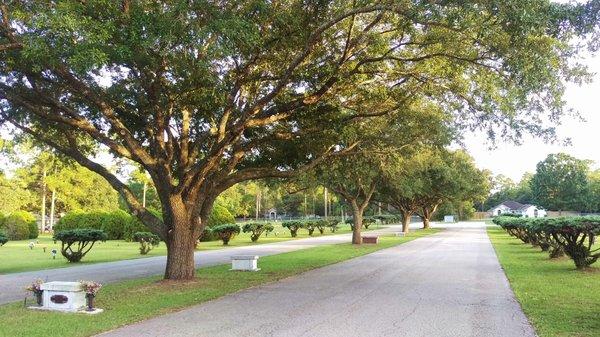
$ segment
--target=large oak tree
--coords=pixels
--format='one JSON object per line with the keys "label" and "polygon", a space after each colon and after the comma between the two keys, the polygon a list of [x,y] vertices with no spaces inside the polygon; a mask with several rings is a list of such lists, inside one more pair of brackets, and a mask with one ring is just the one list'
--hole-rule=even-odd
{"label": "large oak tree", "polygon": [[[168,253],[165,278],[185,279],[194,277],[194,242],[202,231],[217,195],[238,182],[260,178],[289,176],[332,155],[349,151],[354,146],[340,147],[338,136],[344,127],[370,115],[382,115],[413,95],[423,95],[443,106],[459,125],[512,137],[526,130],[545,136],[552,130],[540,126],[539,119],[548,112],[553,122],[561,116],[563,80],[576,78],[582,73],[568,64],[574,53],[569,39],[589,31],[590,6],[553,5],[547,1],[367,1],[219,1],[69,0],[59,1],[7,0],[0,5],[0,122],[9,122],[17,131],[28,133],[105,178],[121,194],[134,214],[166,242]],[[161,202],[163,219],[159,219],[142,206],[130,189],[92,155],[100,148],[108,148],[114,156],[135,161],[150,174]],[[365,113],[354,113],[349,89],[373,94],[372,100],[378,100],[383,108]],[[386,90],[372,92],[372,86]]]}

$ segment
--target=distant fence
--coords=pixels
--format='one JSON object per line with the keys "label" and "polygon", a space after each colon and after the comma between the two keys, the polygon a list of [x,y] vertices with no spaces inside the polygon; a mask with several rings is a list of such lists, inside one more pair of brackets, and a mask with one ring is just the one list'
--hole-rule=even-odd
{"label": "distant fence", "polygon": [[470,218],[473,220],[479,220],[488,219],[492,217],[492,214],[489,212],[474,212],[472,217]]}

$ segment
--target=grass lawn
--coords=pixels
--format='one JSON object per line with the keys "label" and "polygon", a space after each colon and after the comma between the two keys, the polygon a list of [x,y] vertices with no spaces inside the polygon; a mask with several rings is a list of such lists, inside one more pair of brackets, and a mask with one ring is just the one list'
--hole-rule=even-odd
{"label": "grass lawn", "polygon": [[[54,243],[50,235],[46,234],[38,238],[39,243],[31,250],[28,245],[32,240],[10,241],[0,248],[0,256],[3,260],[0,264],[0,274],[3,274],[26,271],[58,268],[72,266],[60,253],[60,242]],[[98,242],[79,264],[86,264],[131,259],[155,256],[166,255],[166,246],[162,243],[146,255],[139,255],[139,243],[117,240],[110,240],[106,242]],[[276,223],[274,232],[267,236],[263,236],[255,243],[251,242],[249,233],[242,233],[229,242],[229,246],[223,246],[221,241],[201,242],[197,250],[210,250],[278,242],[309,237],[306,230],[300,230],[297,238],[292,238],[289,231]],[[323,235],[340,234],[351,232],[349,225],[342,225],[336,233],[332,233],[327,229]],[[50,252],[54,247],[58,252],[55,260]],[[315,231],[314,236],[320,236],[319,232]],[[378,228],[371,225],[370,230]],[[45,253],[43,247],[47,247]]]}
{"label": "grass lawn", "polygon": [[560,336],[569,337],[600,337],[600,265],[596,265],[591,271],[577,271],[572,261],[566,258],[555,261],[548,259],[548,254],[541,252],[539,248],[533,248],[510,236],[498,227],[489,227],[488,234],[494,246],[500,262],[525,313],[534,326],[540,337]]}
{"label": "grass lawn", "polygon": [[104,313],[92,316],[51,312],[34,311],[23,307],[23,302],[0,306],[0,336],[60,336],[64,337],[75,336],[87,336],[155,316],[175,311],[250,287],[274,281],[312,269],[324,266],[400,244],[439,231],[435,229],[413,231],[406,237],[381,237],[379,245],[368,245],[354,246],[350,244],[342,244],[322,246],[277,255],[262,257],[260,261],[261,272],[231,272],[229,264],[199,269],[196,280],[184,284],[161,281],[159,277],[146,278],[106,285],[101,290],[97,298],[97,306],[106,310]]}

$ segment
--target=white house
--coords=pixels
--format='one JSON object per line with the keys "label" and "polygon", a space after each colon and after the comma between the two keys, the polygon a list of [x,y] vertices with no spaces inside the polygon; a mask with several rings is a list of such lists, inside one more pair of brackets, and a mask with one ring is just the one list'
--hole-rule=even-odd
{"label": "white house", "polygon": [[489,210],[492,216],[496,216],[507,213],[515,214],[519,214],[525,217],[546,217],[546,211],[540,207],[534,205],[528,204],[522,204],[515,201],[508,200],[494,207]]}

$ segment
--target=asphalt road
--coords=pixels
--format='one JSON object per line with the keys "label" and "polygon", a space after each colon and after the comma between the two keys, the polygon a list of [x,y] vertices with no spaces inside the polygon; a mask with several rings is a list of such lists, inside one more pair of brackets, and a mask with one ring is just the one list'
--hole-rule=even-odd
{"label": "asphalt road", "polygon": [[470,224],[472,228],[454,228],[395,247],[337,264],[307,272],[278,282],[246,290],[175,313],[165,315],[121,328],[101,335],[105,337],[112,336],[243,336],[247,337],[260,336],[355,336],[466,337],[470,336],[517,337],[536,336],[515,299],[483,227]]}
{"label": "asphalt road", "polygon": [[[40,278],[45,281],[66,281],[93,280],[103,284],[149,276],[163,274],[166,263],[166,256],[153,257],[85,265],[54,269],[0,275],[0,304],[23,300],[27,296],[32,296],[23,289],[34,280]],[[277,243],[265,244],[208,251],[199,251],[195,253],[196,268],[228,263],[232,255],[254,255],[265,256],[308,248],[320,245],[350,242],[351,234],[334,235],[286,241]],[[375,233],[396,232],[401,230],[397,225],[370,232]],[[421,224],[416,223],[411,226],[417,227]]]}

